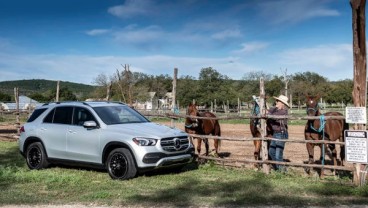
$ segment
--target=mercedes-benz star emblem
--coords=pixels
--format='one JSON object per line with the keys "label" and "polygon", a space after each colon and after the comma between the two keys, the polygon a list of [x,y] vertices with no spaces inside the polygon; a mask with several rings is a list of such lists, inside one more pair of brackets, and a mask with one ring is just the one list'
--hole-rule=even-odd
{"label": "mercedes-benz star emblem", "polygon": [[173,142],[174,140],[174,146],[176,150],[180,149],[181,145],[180,144],[180,140],[178,138],[174,138]]}

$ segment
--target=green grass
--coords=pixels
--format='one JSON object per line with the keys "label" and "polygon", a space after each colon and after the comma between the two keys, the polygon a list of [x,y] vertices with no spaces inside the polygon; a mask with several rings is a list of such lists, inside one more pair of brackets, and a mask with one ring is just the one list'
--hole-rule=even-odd
{"label": "green grass", "polygon": [[25,205],[72,204],[147,207],[211,207],[216,206],[220,207],[255,206],[291,206],[295,207],[312,206],[364,205],[368,204],[368,186],[354,187],[351,183],[351,178],[329,179],[321,179],[313,177],[306,177],[291,170],[286,174],[274,172],[268,175],[252,170],[227,168],[216,166],[211,163],[199,166],[194,163],[187,166],[180,172],[163,171],[139,176],[131,180],[125,181],[112,180],[106,172],[88,169],[81,169],[66,167],[52,167],[44,170],[36,171],[29,170],[19,152],[16,142],[0,142],[0,205]]}

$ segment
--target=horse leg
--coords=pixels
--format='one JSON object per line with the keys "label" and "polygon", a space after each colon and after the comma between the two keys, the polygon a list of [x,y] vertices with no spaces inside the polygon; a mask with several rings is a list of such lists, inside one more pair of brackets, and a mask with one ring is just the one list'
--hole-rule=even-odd
{"label": "horse leg", "polygon": [[[254,152],[254,159],[256,160],[260,160],[260,156],[261,142],[260,140],[254,140],[255,151]],[[256,163],[253,165],[257,168],[258,168],[261,166],[257,163]]]}
{"label": "horse leg", "polygon": [[209,142],[207,138],[205,139],[204,140],[206,150],[206,154],[204,155],[208,156],[209,152]]}
{"label": "horse leg", "polygon": [[[215,121],[214,129],[212,133],[212,135],[214,135],[220,137],[221,135],[221,131],[220,126],[218,121]],[[221,140],[219,139],[214,139],[214,140],[215,156],[218,157],[218,152],[221,145]]]}
{"label": "horse leg", "polygon": [[194,146],[193,138],[194,137],[190,136],[190,141],[193,146]]}
{"label": "horse leg", "polygon": [[218,157],[218,151],[219,143],[219,139],[214,139],[214,144],[215,152],[215,156]]}
{"label": "horse leg", "polygon": [[197,138],[197,147],[198,157],[200,155],[201,149],[201,145],[202,139],[201,138]]}
{"label": "horse leg", "polygon": [[[314,162],[314,144],[310,143],[306,143],[306,147],[308,152],[309,157],[308,162],[308,164],[313,164]],[[310,168],[307,168],[305,169],[308,174],[310,174]]]}
{"label": "horse leg", "polygon": [[[328,148],[331,152],[331,158],[333,161],[333,165],[336,166],[337,166],[337,152],[335,146],[335,144],[328,144],[326,148],[326,151],[328,151]],[[333,175],[335,175],[335,171],[336,172],[333,168],[332,173],[333,171]]]}
{"label": "horse leg", "polygon": [[[320,162],[321,164],[325,164],[325,160],[326,150],[328,153],[326,145],[320,144],[317,145],[320,147]],[[324,170],[322,167],[320,170],[320,178],[323,178],[324,176]]]}
{"label": "horse leg", "polygon": [[344,166],[345,154],[345,149],[344,145],[340,145],[340,152],[341,166]]}

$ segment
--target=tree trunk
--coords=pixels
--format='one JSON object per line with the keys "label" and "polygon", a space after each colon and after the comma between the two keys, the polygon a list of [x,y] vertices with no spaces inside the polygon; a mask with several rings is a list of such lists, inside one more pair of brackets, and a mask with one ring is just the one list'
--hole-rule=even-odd
{"label": "tree trunk", "polygon": [[[352,18],[353,40],[353,48],[354,70],[354,82],[352,95],[355,108],[356,107],[366,107],[366,90],[367,84],[366,77],[367,79],[366,68],[366,48],[365,25],[365,8],[366,0],[349,0],[352,8]],[[354,181],[356,185],[360,185],[360,174],[362,166],[359,164],[355,164]],[[354,124],[354,130],[366,130],[366,124]]]}

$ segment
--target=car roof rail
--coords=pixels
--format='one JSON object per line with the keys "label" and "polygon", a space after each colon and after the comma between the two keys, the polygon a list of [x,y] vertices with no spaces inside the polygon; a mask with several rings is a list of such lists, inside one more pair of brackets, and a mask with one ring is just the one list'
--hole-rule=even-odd
{"label": "car roof rail", "polygon": [[95,102],[93,103],[114,103],[118,104],[127,105],[126,103],[119,101],[112,101],[98,100],[90,100],[92,101],[83,101],[86,102],[88,105],[89,102],[91,103]]}
{"label": "car roof rail", "polygon": [[127,105],[126,103],[119,101],[105,101],[97,100],[95,101],[62,101],[48,102],[43,104],[42,106],[44,106],[52,104],[56,104],[73,103],[79,103],[84,105],[91,106],[90,103],[113,103],[118,104]]}
{"label": "car roof rail", "polygon": [[85,103],[81,101],[55,101],[53,102],[48,102],[43,104],[42,106],[48,105],[51,104],[56,104],[71,103]]}

